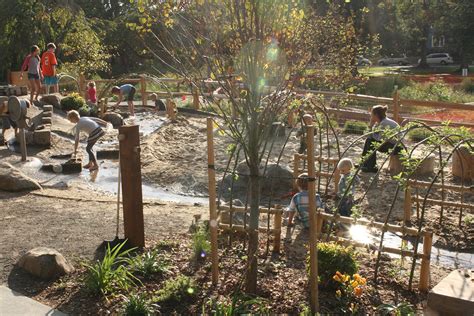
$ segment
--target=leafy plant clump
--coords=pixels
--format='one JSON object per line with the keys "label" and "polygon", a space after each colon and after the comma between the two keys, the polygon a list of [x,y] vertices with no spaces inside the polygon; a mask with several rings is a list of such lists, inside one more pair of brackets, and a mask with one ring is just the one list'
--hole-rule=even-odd
{"label": "leafy plant clump", "polygon": [[406,302],[402,302],[395,305],[396,304],[383,304],[377,307],[377,311],[380,312],[381,315],[386,316],[392,315],[397,316],[414,316],[415,314],[415,310],[414,306]]}
{"label": "leafy plant clump", "polygon": [[[356,260],[356,253],[352,247],[345,247],[332,242],[326,243],[318,243],[318,267],[320,283],[323,287],[336,287],[337,284],[332,277],[339,271],[340,273],[352,275],[358,271],[358,264]],[[309,255],[307,261],[307,270],[309,274]]]}
{"label": "leafy plant clump", "polygon": [[367,123],[358,121],[346,121],[343,129],[344,133],[352,134],[356,134],[361,135],[365,133],[368,129],[368,127]]}
{"label": "leafy plant clump", "polygon": [[245,295],[239,293],[232,295],[232,302],[210,300],[203,306],[202,311],[203,316],[207,314],[207,310],[211,310],[209,314],[214,315],[224,316],[233,315],[249,315],[253,314],[258,315],[268,315],[270,312],[266,304],[267,301],[259,297],[253,297]]}
{"label": "leafy plant clump", "polygon": [[195,296],[197,291],[197,287],[194,280],[187,276],[181,275],[173,279],[168,280],[164,283],[163,288],[157,291],[156,295],[153,299],[154,302],[159,303],[176,304],[182,302]]}
{"label": "leafy plant clump", "polygon": [[462,81],[461,86],[462,90],[463,90],[467,93],[474,94],[474,80],[470,79],[471,78],[467,78]]}
{"label": "leafy plant clump", "polygon": [[81,96],[77,93],[73,93],[68,96],[62,99],[60,103],[62,109],[66,111],[74,110],[78,111],[81,116],[85,116],[89,115],[90,111],[90,109],[83,97]]}
{"label": "leafy plant clump", "polygon": [[474,95],[460,91],[456,91],[450,86],[441,81],[437,81],[432,83],[413,83],[399,90],[400,94],[400,97],[407,99],[421,100],[430,101],[439,101],[448,102],[463,103],[470,102],[474,101]]}
{"label": "leafy plant clump", "polygon": [[151,250],[153,251],[148,251],[140,255],[135,257],[130,260],[130,268],[135,272],[141,275],[146,278],[150,277],[153,274],[165,274],[168,270],[168,264],[164,258],[160,256],[157,250]]}
{"label": "leafy plant clump", "polygon": [[411,141],[415,142],[419,142],[429,137],[433,134],[433,132],[425,128],[417,128],[410,130],[408,133],[408,137]]}
{"label": "leafy plant clump", "polygon": [[126,250],[122,250],[122,249],[126,243],[126,241],[113,247],[112,250],[109,245],[102,261],[97,261],[94,265],[84,264],[87,269],[87,272],[85,280],[85,286],[92,293],[105,295],[113,293],[117,290],[128,290],[131,286],[135,284],[134,280],[137,280],[127,268],[130,263],[130,260],[127,256],[134,248]]}
{"label": "leafy plant clump", "polygon": [[124,310],[124,315],[129,316],[146,316],[154,314],[154,309],[153,304],[150,303],[143,294],[133,294],[128,297],[125,297]]}
{"label": "leafy plant clump", "polygon": [[344,314],[349,314],[353,315],[359,312],[360,306],[359,298],[364,292],[366,283],[366,279],[362,277],[358,274],[353,274],[352,277],[348,274],[343,274],[338,271],[334,274],[333,279],[337,284],[338,288],[335,292],[336,299],[339,303],[339,307],[340,311]]}
{"label": "leafy plant clump", "polygon": [[210,252],[211,246],[209,240],[209,232],[207,228],[204,224],[196,226],[195,230],[192,237],[193,260],[197,261],[201,261],[205,259]]}

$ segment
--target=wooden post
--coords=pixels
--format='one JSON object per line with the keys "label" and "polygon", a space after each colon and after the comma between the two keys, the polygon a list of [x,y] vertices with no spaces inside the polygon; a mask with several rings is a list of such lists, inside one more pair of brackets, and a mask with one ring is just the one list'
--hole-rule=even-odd
{"label": "wooden post", "polygon": [[124,228],[124,232],[125,236],[129,241],[132,246],[141,248],[145,246],[144,231],[143,206],[140,153],[139,125],[127,125],[119,127],[119,150],[123,200]]}
{"label": "wooden post", "polygon": [[423,240],[423,257],[421,263],[420,273],[419,290],[425,292],[429,290],[430,270],[430,258],[431,254],[432,242],[433,232],[425,232]]}
{"label": "wooden post", "polygon": [[19,131],[19,138],[21,154],[21,161],[23,161],[23,162],[27,160],[27,148],[26,143],[25,130],[24,128],[20,128]]}
{"label": "wooden post", "polygon": [[142,105],[144,108],[147,104],[147,100],[146,85],[146,80],[144,76],[141,76],[140,79],[141,97],[142,101]]}
{"label": "wooden post", "polygon": [[338,191],[339,181],[341,177],[340,175],[340,171],[337,167],[337,163],[338,162],[334,163],[334,170],[335,168],[334,175],[334,187],[335,193],[337,196]]}
{"label": "wooden post", "polygon": [[296,125],[296,111],[294,110],[290,110],[288,114],[288,126],[292,128],[294,128]]}
{"label": "wooden post", "polygon": [[307,128],[307,155],[308,169],[309,183],[308,187],[310,227],[310,278],[309,282],[310,288],[310,300],[311,312],[315,313],[319,312],[318,289],[318,271],[317,248],[317,242],[316,203],[315,171],[314,142],[314,134],[313,117],[309,114],[305,114],[303,118],[305,124]]}
{"label": "wooden post", "polygon": [[200,106],[198,90],[198,89],[194,87],[192,88],[193,98],[193,106],[195,110],[199,110]]}
{"label": "wooden post", "polygon": [[393,96],[393,112],[394,120],[399,123],[401,123],[400,113],[400,109],[399,96],[398,88],[396,85],[395,90]]}
{"label": "wooden post", "polygon": [[405,190],[404,205],[404,222],[405,224],[409,224],[411,220],[412,202],[411,191],[411,187],[409,186],[407,186]]}
{"label": "wooden post", "polygon": [[211,262],[212,278],[212,282],[215,286],[218,282],[218,246],[217,242],[218,226],[217,216],[216,197],[216,181],[215,177],[214,154],[213,124],[213,119],[209,117],[207,120],[207,142],[208,146],[207,150],[208,156],[208,181],[209,199],[210,221],[211,245]]}
{"label": "wooden post", "polygon": [[79,94],[87,100],[87,86],[85,76],[82,74],[80,74],[79,77]]}
{"label": "wooden post", "polygon": [[274,253],[278,253],[280,252],[281,244],[281,237],[282,217],[282,211],[280,212],[276,212],[274,215],[274,232],[273,251]]}
{"label": "wooden post", "polygon": [[297,183],[296,185],[296,180],[299,175],[299,168],[300,158],[299,154],[294,154],[294,160],[293,179],[294,177],[293,186],[294,190],[298,190]]}

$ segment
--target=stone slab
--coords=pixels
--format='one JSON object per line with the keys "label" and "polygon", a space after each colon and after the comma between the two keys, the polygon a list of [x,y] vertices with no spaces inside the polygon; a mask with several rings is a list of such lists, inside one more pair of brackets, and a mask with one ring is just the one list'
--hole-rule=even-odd
{"label": "stone slab", "polygon": [[97,155],[97,159],[119,159],[119,150],[98,150],[96,154]]}
{"label": "stone slab", "polygon": [[43,108],[44,112],[51,111],[53,111],[53,106],[51,105],[44,105]]}
{"label": "stone slab", "polygon": [[50,307],[40,303],[34,300],[20,294],[4,286],[0,286],[0,315],[31,316],[31,315],[38,316],[44,315],[55,316],[63,316],[67,315]]}
{"label": "stone slab", "polygon": [[451,315],[462,316],[467,315],[471,316],[474,315],[474,270],[458,269],[453,271],[431,290],[428,296],[428,306],[432,309],[443,315],[449,316]]}
{"label": "stone slab", "polygon": [[40,130],[36,130],[34,133],[34,143],[38,145],[44,145],[49,146],[51,143],[51,131],[45,128],[46,129]]}

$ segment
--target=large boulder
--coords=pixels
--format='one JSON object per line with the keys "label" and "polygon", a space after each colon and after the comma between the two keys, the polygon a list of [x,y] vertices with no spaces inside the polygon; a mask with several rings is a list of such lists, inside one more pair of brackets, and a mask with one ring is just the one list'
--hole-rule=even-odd
{"label": "large boulder", "polygon": [[102,118],[103,120],[112,124],[114,128],[117,128],[124,125],[123,116],[117,113],[112,113],[108,112],[107,114],[106,112]]}
{"label": "large boulder", "polygon": [[8,163],[0,163],[0,190],[7,191],[15,192],[22,191],[29,191],[33,190],[42,189],[41,185],[35,180],[29,177],[24,174],[19,170]]}
{"label": "large boulder", "polygon": [[67,262],[63,255],[54,249],[43,247],[38,247],[29,251],[19,259],[17,265],[29,273],[42,279],[51,279],[74,272],[74,267]]}
{"label": "large boulder", "polygon": [[266,169],[263,180],[261,183],[261,187],[262,193],[271,194],[271,193],[279,195],[287,193],[292,189],[293,185],[293,172],[286,166],[275,164],[269,164]]}
{"label": "large boulder", "polygon": [[45,96],[41,97],[40,102],[42,106],[47,105],[53,105],[54,108],[58,108],[59,109],[61,108],[60,103],[61,100],[59,96],[54,94],[49,94],[51,95],[43,95]]}

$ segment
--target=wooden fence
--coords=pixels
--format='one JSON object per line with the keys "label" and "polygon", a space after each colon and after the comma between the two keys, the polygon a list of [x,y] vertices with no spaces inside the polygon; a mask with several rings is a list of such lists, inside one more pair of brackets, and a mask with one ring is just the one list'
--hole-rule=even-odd
{"label": "wooden fence", "polygon": [[[295,92],[301,95],[309,93],[322,96],[326,98],[335,98],[368,102],[376,104],[384,104],[389,106],[389,113],[396,121],[400,123],[405,120],[416,120],[424,122],[428,124],[441,124],[442,121],[433,120],[415,117],[407,113],[403,113],[404,107],[419,107],[436,109],[461,110],[474,111],[474,105],[448,102],[413,100],[400,98],[398,91],[395,91],[392,98],[371,96],[367,95],[328,91],[300,89],[295,89]],[[213,96],[219,98],[226,98],[227,96],[213,94],[213,87],[219,86],[219,81],[213,80],[204,80],[200,81],[201,89],[205,90],[199,93],[197,88],[192,86],[187,80],[178,78],[158,78],[153,80],[153,82],[171,83],[176,85],[178,91],[152,91],[147,88],[147,82],[152,81],[143,75],[138,78],[122,79],[118,80],[123,82],[140,84],[140,90],[142,105],[146,106],[150,94],[155,93],[162,98],[172,98],[186,96],[192,96],[193,109],[199,109],[200,105],[200,95],[205,96]],[[354,109],[328,107],[328,114],[334,116],[339,120],[357,120],[368,121],[370,118],[368,111],[358,111]],[[85,94],[86,86],[88,81],[84,76],[80,76],[79,81],[80,91]],[[474,128],[474,122],[451,122],[451,126],[465,126],[470,128]],[[94,81],[98,84],[105,83],[110,84],[118,81],[114,79],[103,79]],[[182,85],[188,86],[187,91],[179,91]],[[267,87],[269,92],[276,87]],[[241,87],[244,84],[236,84]]]}

